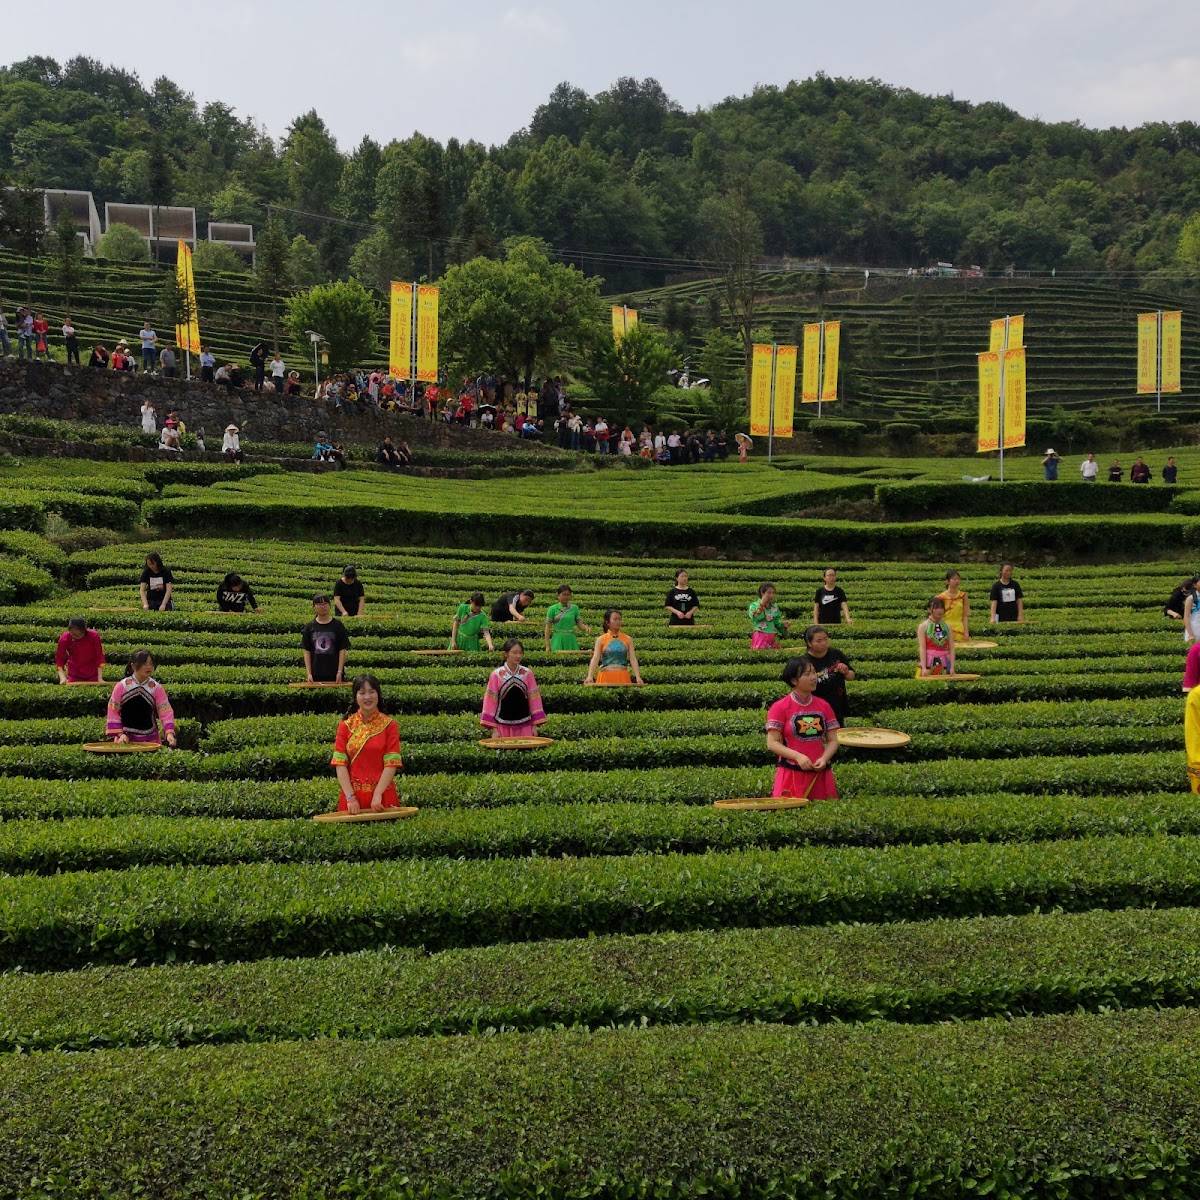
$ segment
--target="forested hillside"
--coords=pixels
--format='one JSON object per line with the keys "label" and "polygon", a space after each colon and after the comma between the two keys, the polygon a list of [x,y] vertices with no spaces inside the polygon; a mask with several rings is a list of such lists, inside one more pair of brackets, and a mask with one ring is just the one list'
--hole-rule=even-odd
{"label": "forested hillside", "polygon": [[502,147],[450,140],[443,145],[417,132],[381,145],[367,137],[354,147],[338,147],[315,109],[297,116],[278,141],[220,99],[190,96],[164,76],[147,86],[130,73],[87,59],[34,58],[0,69],[0,173],[44,186],[90,189],[103,200],[148,201],[165,161],[170,202],[196,206],[199,218],[264,222],[267,204],[287,206],[289,233],[303,233],[318,246],[325,274],[352,273],[374,285],[396,276],[439,274],[446,265],[492,249],[514,232],[538,235],[614,289],[658,284],[690,263],[714,258],[712,206],[734,193],[758,216],[762,253],[905,267],[937,259],[1001,267],[1129,275],[1153,284],[1179,265],[1180,230],[1200,207],[1200,127],[1192,123],[1100,131],[1027,119],[998,103],[976,105],[864,81],[817,76],[685,113],[654,80],[622,79],[596,96],[562,83]]}

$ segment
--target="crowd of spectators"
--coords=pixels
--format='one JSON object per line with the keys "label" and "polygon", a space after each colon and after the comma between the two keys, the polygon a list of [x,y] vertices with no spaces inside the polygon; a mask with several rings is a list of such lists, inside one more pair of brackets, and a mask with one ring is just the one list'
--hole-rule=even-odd
{"label": "crowd of spectators", "polygon": [[[332,403],[338,411],[361,409],[407,414],[415,418],[489,430],[589,454],[635,457],[667,466],[727,459],[730,447],[726,432],[710,429],[655,431],[648,423],[638,431],[574,409],[561,377],[548,377],[536,385],[523,386],[490,374],[464,379],[458,388],[397,378],[382,370],[361,369],[329,375],[317,385],[315,397]],[[299,373],[289,368],[279,352],[260,340],[249,353],[249,370],[234,362],[219,363],[207,345],[200,350],[196,364],[199,380],[237,392],[250,387],[255,394],[298,396],[302,391]],[[180,351],[161,340],[148,317],[135,339],[118,341],[111,351],[102,342],[93,344],[87,366],[96,369],[147,373],[175,379],[181,374]],[[21,307],[14,316],[18,358],[50,360],[49,325],[43,314]],[[344,449],[320,436],[312,457],[341,464],[344,460]],[[68,363],[79,363],[79,344],[70,316],[61,329]],[[393,469],[410,464],[412,454],[380,445],[378,460]],[[160,449],[179,452],[178,431],[168,417],[161,434]],[[0,302],[0,352],[11,354],[9,328]]]}

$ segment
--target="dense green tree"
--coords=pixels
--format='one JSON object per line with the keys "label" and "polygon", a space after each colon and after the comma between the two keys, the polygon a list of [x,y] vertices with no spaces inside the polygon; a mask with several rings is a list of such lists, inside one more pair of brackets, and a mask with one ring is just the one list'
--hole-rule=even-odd
{"label": "dense green tree", "polygon": [[311,353],[311,343],[307,330],[314,330],[322,334],[328,346],[330,368],[334,371],[345,370],[368,361],[377,349],[374,328],[379,315],[379,306],[370,293],[356,280],[320,284],[288,298],[286,310],[286,324],[296,348],[306,354]]}
{"label": "dense green tree", "polygon": [[297,234],[290,243],[288,258],[288,276],[293,287],[304,288],[310,287],[321,281],[323,277],[317,248],[302,234]]}
{"label": "dense green tree", "polygon": [[358,222],[368,222],[376,205],[376,181],[383,159],[381,147],[371,137],[364,137],[355,150],[344,163],[339,180],[334,208],[340,216]]}
{"label": "dense green tree", "polygon": [[361,240],[355,247],[350,259],[350,274],[366,286],[387,294],[391,280],[411,281],[415,273],[412,254],[406,248],[396,245],[387,230],[378,229]]}
{"label": "dense green tree", "polygon": [[200,240],[193,251],[193,267],[196,272],[247,272],[249,268],[247,261],[232,247],[218,242]]}
{"label": "dense green tree", "polygon": [[[330,212],[336,199],[338,186],[344,169],[343,159],[331,134],[315,110],[310,110],[292,122],[282,143],[282,162],[287,174],[289,200],[303,214],[324,214]],[[302,231],[318,239],[323,236],[327,224],[304,215],[297,215],[296,223]]]}
{"label": "dense green tree", "polygon": [[159,260],[160,240],[159,232],[161,207],[172,204],[174,184],[174,171],[169,158],[165,141],[161,135],[155,134],[152,138],[148,149],[147,172],[147,197],[154,206],[154,260],[157,265]]}
{"label": "dense green tree", "polygon": [[115,262],[148,262],[150,258],[149,246],[145,238],[130,226],[119,222],[111,224],[98,241],[96,249],[97,257]]}
{"label": "dense green tree", "polygon": [[471,375],[489,370],[528,384],[537,368],[549,369],[557,365],[556,350],[582,344],[602,322],[603,312],[597,284],[575,268],[552,262],[544,245],[533,239],[521,238],[507,242],[501,259],[478,258],[448,269],[442,281],[440,329],[443,358],[448,365]]}
{"label": "dense green tree", "polygon": [[[64,63],[40,55],[0,68],[0,172],[25,172],[32,185],[92,189],[100,200],[194,204],[201,214],[261,222],[269,204],[318,214],[290,220],[290,233],[303,232],[317,248],[325,275],[344,273],[359,242],[356,275],[368,275],[367,264],[400,257],[408,274],[435,277],[447,262],[460,263],[517,235],[537,235],[612,291],[655,283],[698,260],[713,261],[711,221],[700,220],[708,202],[738,195],[759,225],[763,254],[913,267],[940,260],[999,268],[1086,270],[1094,263],[1129,284],[1177,267],[1179,228],[1200,206],[1200,127],[1192,121],[1101,131],[1028,119],[997,103],[974,104],[867,81],[817,75],[685,113],[654,79],[621,78],[595,96],[561,83],[507,144],[491,148],[450,138],[444,145],[419,133],[382,147],[368,138],[344,156],[316,111],[299,114],[279,143],[219,99],[201,105],[165,76],[145,87],[134,75],[81,56]],[[154,199],[164,163],[174,178],[168,199]],[[373,240],[372,223],[387,230],[388,243]]]}
{"label": "dense green tree", "polygon": [[1195,212],[1183,224],[1179,234],[1177,249],[1178,259],[1184,266],[1193,271],[1200,271],[1200,212]]}
{"label": "dense green tree", "polygon": [[530,124],[529,131],[532,138],[539,143],[553,136],[560,136],[577,144],[588,130],[594,117],[596,105],[584,90],[565,81],[556,85],[547,101],[536,109]]}
{"label": "dense green tree", "polygon": [[290,284],[289,269],[290,242],[283,224],[278,218],[273,217],[257,232],[255,256],[255,279],[260,290],[267,295],[271,303],[271,322],[273,345],[279,347],[279,306],[283,294]]}
{"label": "dense green tree", "polygon": [[667,371],[678,362],[664,335],[647,324],[638,323],[619,338],[614,338],[611,331],[599,327],[588,341],[582,375],[603,406],[605,412],[619,422],[652,420],[651,398],[668,380]]}
{"label": "dense green tree", "polygon": [[68,313],[72,309],[74,296],[82,280],[84,267],[84,252],[74,220],[66,206],[59,209],[50,237],[51,255],[54,263],[56,280],[63,292]]}
{"label": "dense green tree", "polygon": [[43,192],[39,189],[18,181],[0,192],[1,215],[0,224],[6,242],[12,245],[26,260],[26,304],[32,304],[32,274],[33,260],[42,252],[46,238]]}
{"label": "dense green tree", "polygon": [[705,232],[709,260],[722,272],[725,305],[729,320],[738,331],[742,341],[745,366],[748,374],[753,341],[753,329],[757,308],[757,290],[759,286],[758,262],[762,251],[761,225],[744,194],[732,193],[723,197],[711,196],[704,202],[700,215],[701,225]]}
{"label": "dense green tree", "polygon": [[253,224],[260,218],[262,210],[253,193],[236,177],[231,177],[225,185],[212,196],[209,206],[211,218],[215,221],[222,221]]}

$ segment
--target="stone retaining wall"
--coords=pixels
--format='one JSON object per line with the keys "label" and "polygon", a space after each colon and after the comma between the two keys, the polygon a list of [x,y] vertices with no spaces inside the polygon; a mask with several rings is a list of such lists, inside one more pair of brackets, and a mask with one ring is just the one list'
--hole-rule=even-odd
{"label": "stone retaining wall", "polygon": [[148,399],[157,411],[160,425],[168,412],[177,410],[191,431],[202,427],[210,441],[217,440],[228,423],[238,424],[245,439],[265,441],[311,442],[320,430],[346,443],[375,444],[386,435],[405,438],[411,445],[477,451],[522,448],[533,454],[545,453],[548,448],[507,435],[396,414],[382,414],[371,408],[339,411],[331,404],[310,398],[255,394],[250,389],[232,393],[217,385],[43,363],[0,361],[0,413],[17,413],[46,418],[141,427],[140,405]]}

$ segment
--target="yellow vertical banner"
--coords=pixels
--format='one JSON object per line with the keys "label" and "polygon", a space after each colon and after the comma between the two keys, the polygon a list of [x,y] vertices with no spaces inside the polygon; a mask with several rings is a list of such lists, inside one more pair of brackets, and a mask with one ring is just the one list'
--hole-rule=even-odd
{"label": "yellow vertical banner", "polygon": [[1161,390],[1165,393],[1179,393],[1181,389],[1181,329],[1182,311],[1163,311],[1162,318],[1162,349]]}
{"label": "yellow vertical banner", "polygon": [[979,398],[977,452],[982,453],[998,450],[1000,442],[999,431],[999,383],[1000,365],[999,354],[993,351],[978,354],[978,382]]}
{"label": "yellow vertical banner", "polygon": [[837,395],[840,339],[840,321],[826,321],[824,328],[824,343],[823,374],[820,393],[820,399],[824,402],[836,401]]}
{"label": "yellow vertical banner", "polygon": [[416,379],[428,382],[436,382],[438,377],[439,321],[439,288],[434,285],[420,285],[417,290],[417,362]]}
{"label": "yellow vertical banner", "polygon": [[611,315],[614,340],[618,341],[631,329],[638,324],[638,311],[618,305],[611,308]]}
{"label": "yellow vertical banner", "polygon": [[1137,314],[1137,395],[1154,395],[1157,390],[1158,349],[1158,316],[1156,312]]}
{"label": "yellow vertical banner", "polygon": [[774,434],[778,437],[791,437],[793,433],[796,375],[798,347],[794,345],[778,345],[776,349]]}
{"label": "yellow vertical banner", "polygon": [[389,373],[397,379],[410,379],[412,371],[411,347],[413,303],[413,284],[392,281],[390,287],[390,324]]}
{"label": "yellow vertical banner", "polygon": [[771,431],[771,395],[772,345],[755,343],[752,349],[752,366],[750,386],[750,431],[752,435],[768,436]]}
{"label": "yellow vertical banner", "polygon": [[[1024,314],[1007,317],[1008,325],[1008,336],[1007,349],[1023,347],[1023,336]],[[1005,349],[1005,328],[1006,318],[999,318],[991,321],[990,326],[989,352],[998,352]]]}
{"label": "yellow vertical banner", "polygon": [[179,239],[176,269],[176,283],[178,294],[185,299],[187,321],[175,325],[176,344],[179,349],[199,354],[201,347],[198,322],[198,313],[194,280],[192,251],[185,241]]}
{"label": "yellow vertical banner", "polygon": [[801,395],[802,403],[816,403],[820,397],[819,363],[820,343],[820,324],[813,323],[804,325],[803,336],[803,349]]}
{"label": "yellow vertical banner", "polygon": [[1005,450],[1022,447],[1026,444],[1026,351],[1024,347],[1009,348],[1005,355],[1005,405],[1003,437]]}

